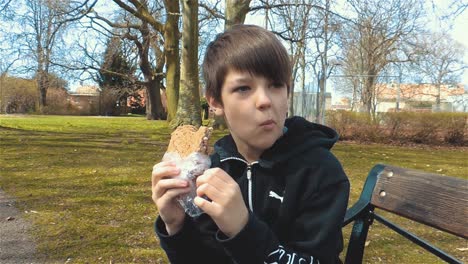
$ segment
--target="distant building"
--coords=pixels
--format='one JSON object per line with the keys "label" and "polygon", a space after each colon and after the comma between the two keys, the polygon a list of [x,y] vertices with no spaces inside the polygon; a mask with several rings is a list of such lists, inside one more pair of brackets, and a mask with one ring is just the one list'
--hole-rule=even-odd
{"label": "distant building", "polygon": [[[399,103],[399,109],[418,111],[435,111],[435,105],[438,94],[438,87],[434,84],[407,84],[386,83],[382,84],[376,84],[377,104],[377,112],[386,112],[395,111],[397,102]],[[464,86],[462,84],[454,85],[442,84],[440,87],[440,111],[467,111],[467,93]]]}
{"label": "distant building", "polygon": [[[140,89],[134,94],[136,95],[132,95],[127,98],[127,105],[129,108],[133,107],[137,104],[142,106],[143,107],[147,106],[146,105],[146,90],[144,89]],[[167,98],[165,90],[161,89],[160,90],[161,102],[165,112],[167,112]]]}
{"label": "distant building", "polygon": [[81,86],[76,89],[75,92],[70,92],[67,99],[72,106],[77,108],[78,109],[86,109],[90,107],[90,105],[96,104],[99,100],[99,88],[96,86]]}
{"label": "distant building", "polygon": [[465,92],[461,95],[451,95],[447,97],[447,101],[450,102],[451,102],[452,110],[454,112],[468,112],[468,85],[464,85],[464,90]]}
{"label": "distant building", "polygon": [[[400,97],[402,100],[421,101],[435,101],[438,94],[438,90],[437,85],[433,84],[406,84],[388,83],[383,84],[376,84],[376,89],[378,96],[379,100],[392,99],[397,99],[398,87],[400,91]],[[451,96],[463,95],[465,91],[463,84],[453,85],[441,84],[440,91],[441,101],[447,100]]]}
{"label": "distant building", "polygon": [[331,105],[331,110],[347,110],[347,111],[351,110],[351,99],[346,97],[342,97],[344,98],[340,98],[340,100],[335,104]]}

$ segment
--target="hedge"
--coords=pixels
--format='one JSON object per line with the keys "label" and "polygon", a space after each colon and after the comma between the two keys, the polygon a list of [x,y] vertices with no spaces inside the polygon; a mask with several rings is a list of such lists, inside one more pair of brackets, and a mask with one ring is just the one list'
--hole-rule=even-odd
{"label": "hedge", "polygon": [[366,142],[389,143],[419,143],[424,144],[468,146],[468,128],[467,124],[468,120],[468,113],[450,113],[446,112],[436,113],[402,112],[397,112],[381,113],[373,118],[367,113],[362,113],[339,110],[340,111],[328,111],[326,117],[327,125],[335,129],[340,135],[340,139],[345,140],[352,140]]}

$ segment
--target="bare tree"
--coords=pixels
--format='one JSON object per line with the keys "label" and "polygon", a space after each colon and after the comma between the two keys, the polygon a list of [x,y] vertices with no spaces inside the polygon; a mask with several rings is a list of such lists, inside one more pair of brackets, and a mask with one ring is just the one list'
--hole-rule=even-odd
{"label": "bare tree", "polygon": [[467,7],[468,7],[468,3],[462,0],[451,0],[449,4],[449,7],[448,14],[445,15],[441,18],[444,19],[453,19],[453,17],[456,17],[464,13]]}
{"label": "bare tree", "polygon": [[318,90],[316,102],[316,122],[323,124],[325,123],[326,85],[327,87],[327,81],[336,65],[330,53],[333,46],[333,40],[336,36],[336,34],[341,25],[336,16],[331,11],[332,0],[324,0],[323,4],[323,8],[316,10],[314,31],[316,35],[314,39],[316,55],[312,63],[317,82],[318,82]]}
{"label": "bare tree", "polygon": [[352,93],[351,100],[351,111],[359,110],[358,104],[360,101],[360,97],[362,93],[362,82],[361,77],[363,70],[362,59],[362,55],[359,48],[359,34],[357,31],[349,30],[340,31],[340,45],[343,49],[342,50],[342,56],[340,64],[340,68],[343,76],[338,77],[339,85],[339,92]]}
{"label": "bare tree", "polygon": [[20,44],[24,49],[20,50],[22,58],[33,57],[36,65],[33,67],[37,81],[37,85],[39,92],[39,105],[40,109],[47,105],[46,95],[49,84],[48,78],[50,71],[51,62],[54,58],[54,53],[58,48],[58,43],[64,30],[69,24],[82,18],[94,5],[96,1],[89,4],[90,1],[85,1],[81,4],[74,1],[44,0],[26,0],[24,7],[26,11],[19,15],[21,24],[23,25],[22,30],[18,37]]}
{"label": "bare tree", "polygon": [[437,94],[435,99],[436,105],[436,111],[440,110],[441,96],[441,84],[456,84],[466,66],[463,61],[464,53],[464,48],[461,44],[457,42],[446,33],[433,33],[433,34],[422,36],[417,45],[416,49],[417,51],[414,65],[424,79],[437,86]]}
{"label": "bare tree", "polygon": [[[156,2],[153,6],[148,5],[148,1],[142,0],[141,1],[133,0],[127,1],[113,0],[121,9],[123,17],[114,22],[107,18],[100,15],[96,12],[92,12],[88,17],[94,21],[94,28],[100,28],[104,34],[116,35],[123,39],[129,40],[134,44],[134,49],[138,55],[138,62],[144,81],[132,80],[136,83],[144,86],[146,93],[146,115],[149,120],[172,118],[175,116],[179,85],[179,54],[178,17],[180,16],[178,3],[174,5],[172,1],[167,1],[166,6]],[[160,91],[166,89],[167,101],[167,115],[162,105]],[[105,24],[119,30],[111,32],[107,30]],[[165,23],[160,22],[165,14],[166,18]],[[164,78],[166,81],[166,88],[163,84]],[[103,21],[105,25],[101,25]]]}
{"label": "bare tree", "polygon": [[[162,70],[157,71],[157,76],[166,77],[167,108],[168,109],[167,118],[170,120],[175,117],[177,106],[179,91],[180,70],[179,53],[179,36],[178,25],[180,14],[178,1],[164,0],[164,8],[165,22],[163,23],[162,15],[156,15],[147,0],[130,0],[126,1],[118,0],[112,0],[124,10],[139,20],[143,23],[147,23],[155,33],[149,40],[153,48],[160,46],[164,47],[160,52],[155,49],[156,53],[163,56],[162,60],[156,60],[160,62],[156,67]],[[159,89],[153,93],[153,98],[158,97]],[[165,75],[162,71],[166,65]],[[155,2],[155,5],[159,5],[159,2]],[[156,38],[158,41],[152,43]],[[155,100],[154,105],[158,104]]]}
{"label": "bare tree", "polygon": [[8,73],[10,69],[13,65],[18,59],[12,59],[10,62],[7,57],[8,56],[4,56],[0,62],[0,113],[4,112],[5,98],[5,91],[4,82],[8,76]]}
{"label": "bare tree", "polygon": [[[404,46],[403,43],[411,37],[418,29],[423,8],[423,2],[419,0],[415,0],[403,1],[399,0],[383,1],[370,0],[362,1],[348,0],[348,2],[355,12],[357,17],[354,24],[349,25],[348,31],[356,31],[358,34],[351,34],[345,37],[354,37],[357,39],[345,42],[351,46],[343,46],[343,51],[354,56],[358,56],[360,69],[356,70],[362,78],[362,88],[360,96],[364,112],[375,113],[375,102],[376,98],[375,83],[378,76],[386,66],[397,61],[408,60],[408,58],[398,58],[394,55]],[[355,50],[352,52],[347,52],[350,50]]]}
{"label": "bare tree", "polygon": [[[288,115],[292,117],[295,113],[294,104],[295,85],[298,78],[300,66],[305,70],[305,56],[307,39],[309,34],[309,18],[311,11],[311,5],[307,5],[313,1],[307,0],[298,0],[292,1],[279,0],[269,4],[267,8],[271,8],[270,12],[272,33],[273,32],[288,43],[288,47],[290,55],[292,71],[292,81],[290,91]],[[301,72],[302,84],[302,89],[304,89],[305,81],[305,76],[304,72]],[[271,5],[276,6],[274,9]]]}

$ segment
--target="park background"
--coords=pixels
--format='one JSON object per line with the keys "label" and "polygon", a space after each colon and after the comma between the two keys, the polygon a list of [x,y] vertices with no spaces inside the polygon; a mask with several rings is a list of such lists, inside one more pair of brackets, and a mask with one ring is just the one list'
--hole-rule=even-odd
{"label": "park background", "polygon": [[[153,233],[152,225],[157,212],[151,200],[150,177],[152,165],[160,160],[167,146],[172,129],[183,124],[209,124],[217,127],[212,142],[226,133],[222,120],[210,121],[199,67],[206,45],[218,33],[236,23],[255,23],[272,30],[283,42],[290,53],[293,64],[293,87],[288,115],[300,115],[312,121],[329,125],[338,131],[342,137],[332,152],[340,159],[351,182],[350,205],[357,199],[368,171],[375,163],[384,163],[467,179],[467,102],[465,45],[451,35],[466,18],[466,3],[459,1],[329,1],[296,0],[214,1],[61,1],[57,0],[9,1],[0,3],[0,114],[0,188],[17,198],[17,204],[34,227],[32,234],[37,243],[38,253],[46,262],[101,263],[165,263],[166,259]],[[366,252],[366,263],[440,263],[436,259],[376,224],[369,237]],[[399,218],[389,217],[464,261],[468,259],[466,241]],[[345,240],[350,230],[345,229]]]}

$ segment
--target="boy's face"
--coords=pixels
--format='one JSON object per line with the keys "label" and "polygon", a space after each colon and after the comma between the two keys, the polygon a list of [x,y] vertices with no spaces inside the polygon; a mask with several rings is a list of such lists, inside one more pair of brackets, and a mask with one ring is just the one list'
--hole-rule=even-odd
{"label": "boy's face", "polygon": [[275,142],[283,133],[283,129],[287,113],[288,103],[288,96],[286,84],[280,83],[273,83],[272,81],[261,76],[253,75],[247,72],[241,72],[233,70],[229,70],[225,78],[221,93],[222,104],[216,101],[212,98],[208,98],[210,105],[216,108],[215,114],[220,115],[224,115],[226,122],[235,141],[239,152],[246,158],[256,160],[267,149],[272,146]]}

